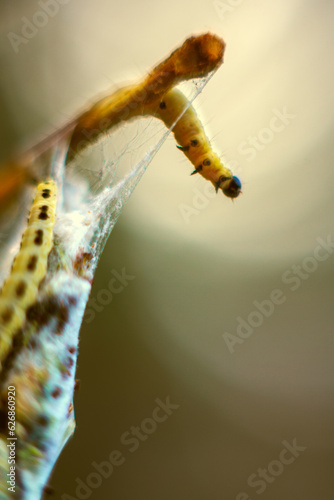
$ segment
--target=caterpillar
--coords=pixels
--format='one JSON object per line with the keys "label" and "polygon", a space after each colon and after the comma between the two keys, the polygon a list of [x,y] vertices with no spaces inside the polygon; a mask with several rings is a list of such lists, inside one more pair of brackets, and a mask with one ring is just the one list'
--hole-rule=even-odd
{"label": "caterpillar", "polygon": [[56,217],[57,186],[53,180],[48,180],[37,185],[36,193],[28,219],[28,224],[23,234],[20,249],[13,262],[11,272],[4,284],[0,294],[0,367],[2,366],[10,350],[21,340],[21,329],[25,321],[27,310],[35,302],[40,284],[46,274],[48,257],[53,244],[53,229]]}
{"label": "caterpillar", "polygon": [[241,192],[241,181],[223,166],[220,159],[214,152],[193,107],[182,93],[173,88],[179,83],[190,79],[204,77],[222,65],[225,48],[225,42],[218,37],[210,33],[189,37],[184,43],[159,64],[139,83],[120,89],[101,99],[76,118],[12,162],[6,185],[2,192],[0,188],[0,200],[9,196],[13,184],[11,176],[15,166],[18,171],[23,170],[29,173],[29,167],[36,159],[40,158],[62,138],[68,138],[69,144],[66,161],[66,165],[77,157],[84,149],[95,142],[101,135],[122,123],[146,115],[154,116],[162,120],[168,128],[172,128],[174,135],[179,147],[195,167],[193,174],[198,173],[213,184],[216,190],[221,189],[226,196],[235,199]]}
{"label": "caterpillar", "polygon": [[217,193],[220,188],[227,197],[234,198],[240,194],[241,190],[241,183],[238,177],[234,176],[230,170],[223,166],[219,157],[212,150],[210,142],[205,133],[202,125],[194,109],[182,92],[176,89],[173,89],[164,95],[156,108],[151,109],[150,113],[159,118],[165,123],[166,127],[171,129],[178,144],[177,147],[184,153],[194,166],[195,168],[191,175],[198,173],[208,180],[214,185]]}

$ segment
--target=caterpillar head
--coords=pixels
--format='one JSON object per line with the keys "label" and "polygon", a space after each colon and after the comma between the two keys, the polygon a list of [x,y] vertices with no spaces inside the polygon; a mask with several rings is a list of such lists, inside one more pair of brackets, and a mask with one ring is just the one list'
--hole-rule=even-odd
{"label": "caterpillar head", "polygon": [[219,180],[219,184],[218,187],[222,189],[223,193],[228,197],[232,198],[236,198],[241,192],[241,183],[238,177],[234,176],[230,177],[221,176]]}

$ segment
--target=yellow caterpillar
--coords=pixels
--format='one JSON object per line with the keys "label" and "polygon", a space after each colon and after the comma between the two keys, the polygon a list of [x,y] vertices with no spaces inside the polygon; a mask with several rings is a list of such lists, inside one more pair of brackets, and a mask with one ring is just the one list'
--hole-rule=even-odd
{"label": "yellow caterpillar", "polygon": [[[148,108],[148,113],[153,115],[162,120],[168,128],[172,128],[175,138],[179,145],[176,147],[180,148],[194,166],[195,168],[191,175],[199,173],[206,179],[212,182],[217,192],[220,188],[225,195],[231,198],[237,197],[241,191],[241,182],[230,170],[223,166],[219,157],[212,151],[210,142],[205,133],[202,125],[197,115],[195,110],[184,95],[178,89],[173,89],[166,93],[155,108]],[[178,120],[174,126],[173,125],[180,115],[182,115]]]}
{"label": "yellow caterpillar", "polygon": [[26,311],[36,300],[39,286],[46,273],[47,267],[47,260],[53,244],[53,231],[56,215],[56,202],[57,188],[54,181],[50,180],[39,183],[30,213],[27,227],[23,234],[20,250],[14,260],[11,272],[0,293],[0,368],[11,349],[15,348],[15,344],[26,318]]}
{"label": "yellow caterpillar", "polygon": [[[137,84],[122,88],[98,101],[76,118],[10,163],[6,174],[0,180],[0,202],[9,197],[13,190],[24,183],[29,177],[30,167],[36,159],[40,158],[62,138],[68,138],[69,144],[66,162],[67,164],[80,155],[85,148],[93,143],[102,135],[120,124],[144,115],[154,116],[162,120],[168,128],[172,128],[179,146],[195,167],[194,173],[199,173],[230,198],[236,198],[241,192],[241,181],[233,175],[230,170],[223,166],[219,158],[213,151],[194,109],[183,94],[174,88],[178,83],[195,78],[203,78],[222,64],[225,50],[225,42],[209,32],[201,35],[190,37],[168,57],[150,71],[148,75]],[[181,118],[173,125],[182,113]]]}
{"label": "yellow caterpillar", "polygon": [[[73,133],[67,158],[70,162],[73,152],[84,148],[90,141],[94,142],[100,131],[101,127],[97,126],[99,117],[104,126],[107,122],[110,129],[121,122],[148,115],[161,119],[167,127],[173,131],[175,138],[179,145],[177,147],[181,149],[194,166],[195,170],[192,174],[199,173],[206,179],[212,182],[216,190],[220,189],[227,197],[236,198],[241,192],[241,182],[230,170],[224,167],[219,157],[212,150],[210,142],[206,135],[194,108],[182,92],[174,88],[161,92],[157,92],[158,96],[153,93],[152,98],[142,83],[121,89],[111,96],[105,98],[98,102],[80,118]],[[89,141],[82,139],[83,136],[89,138]],[[154,70],[150,75],[154,75]]]}

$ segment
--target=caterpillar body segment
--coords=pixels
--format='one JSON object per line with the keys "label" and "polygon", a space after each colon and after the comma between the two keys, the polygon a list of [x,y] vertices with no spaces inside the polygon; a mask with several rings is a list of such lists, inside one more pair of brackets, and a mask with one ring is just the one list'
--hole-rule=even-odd
{"label": "caterpillar body segment", "polygon": [[237,197],[241,191],[241,184],[239,179],[233,175],[230,170],[224,167],[219,157],[212,150],[210,142],[205,133],[202,125],[194,109],[182,92],[177,89],[173,89],[164,95],[158,106],[157,106],[149,112],[162,120],[168,128],[172,128],[178,146],[183,152],[195,167],[194,173],[199,173],[213,184],[217,192],[220,188],[225,195],[231,198]]}
{"label": "caterpillar body segment", "polygon": [[225,50],[225,42],[216,35],[208,33],[202,35],[189,37],[182,45],[175,50],[164,60],[152,69],[146,77],[137,84],[122,88],[112,94],[101,99],[79,117],[73,127],[67,161],[71,161],[76,155],[90,143],[94,142],[101,134],[123,122],[146,113],[145,109],[158,103],[164,94],[183,81],[207,76],[211,71],[215,71],[222,64]]}
{"label": "caterpillar body segment", "polygon": [[0,367],[13,345],[14,341],[25,321],[27,309],[35,302],[40,284],[46,274],[48,257],[53,244],[53,230],[56,218],[56,205],[57,187],[54,181],[50,180],[38,185],[28,221],[28,225],[23,234],[20,249],[14,260],[10,276],[6,280],[0,293]]}

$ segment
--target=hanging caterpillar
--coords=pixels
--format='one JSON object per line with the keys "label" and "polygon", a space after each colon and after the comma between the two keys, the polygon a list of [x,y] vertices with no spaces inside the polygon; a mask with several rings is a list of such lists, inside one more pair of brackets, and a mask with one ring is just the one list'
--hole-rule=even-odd
{"label": "hanging caterpillar", "polygon": [[53,231],[56,215],[56,201],[57,189],[56,184],[52,179],[38,184],[28,221],[28,225],[23,234],[20,249],[14,260],[10,275],[5,282],[0,293],[0,368],[11,349],[20,341],[21,329],[26,319],[27,310],[35,302],[38,292],[38,287],[46,274],[48,257],[53,244]]}
{"label": "hanging caterpillar", "polygon": [[240,194],[241,190],[241,182],[230,170],[223,166],[220,159],[212,150],[210,142],[205,133],[202,125],[194,109],[182,92],[176,89],[173,89],[166,93],[155,108],[148,110],[149,113],[161,119],[165,124],[167,128],[171,128],[173,132],[179,148],[184,153],[194,166],[195,168],[191,175],[198,173],[213,183],[217,193],[220,188],[227,197],[234,198]]}
{"label": "hanging caterpillar", "polygon": [[[78,143],[78,138],[90,129],[90,138],[94,139],[95,134],[99,129],[94,130],[93,125],[97,115],[103,116],[104,121],[109,120],[113,123],[109,126],[115,126],[120,122],[143,116],[151,116],[161,119],[169,130],[171,129],[178,144],[177,146],[188,158],[195,168],[191,175],[198,173],[214,185],[217,193],[220,188],[227,197],[236,198],[241,192],[241,182],[230,170],[224,167],[218,155],[212,151],[212,147],[194,108],[182,92],[174,88],[164,93],[160,92],[158,97],[148,99],[141,84],[121,89],[113,95],[103,99],[81,117],[81,121],[77,125],[72,135],[69,158],[71,158],[71,149],[74,143],[78,149],[84,147],[82,139]],[[147,99],[140,99],[143,92]]]}
{"label": "hanging caterpillar", "polygon": [[[79,149],[84,148],[88,141],[83,140],[82,136],[90,137],[90,141],[94,140],[100,129],[96,128],[96,116],[100,116],[100,123],[109,123],[109,128],[115,127],[119,123],[143,116],[151,116],[161,119],[167,127],[173,132],[179,147],[195,167],[191,175],[198,173],[214,185],[217,193],[220,188],[227,197],[236,198],[241,192],[241,183],[238,177],[234,176],[230,170],[224,167],[219,157],[212,150],[210,142],[198,117],[194,108],[182,92],[174,88],[165,92],[159,92],[158,96],[150,96],[146,93],[144,84],[140,83],[120,90],[98,102],[81,117],[72,135],[68,159],[72,159],[73,147]],[[154,70],[150,76],[154,75]]]}
{"label": "hanging caterpillar", "polygon": [[[66,162],[67,164],[77,157],[87,147],[92,144],[106,132],[110,132],[117,125],[141,116],[150,115],[161,119],[173,132],[179,147],[195,167],[193,174],[198,173],[211,182],[217,191],[221,189],[226,196],[235,199],[241,192],[241,182],[230,170],[223,166],[220,159],[214,152],[193,107],[182,93],[174,88],[180,82],[195,78],[203,78],[222,64],[225,50],[225,41],[210,33],[189,37],[184,43],[159,64],[139,83],[121,89],[99,100],[76,118],[29,150],[22,156],[13,161],[10,167],[7,182],[1,182],[5,186],[0,193],[0,199],[8,197],[13,186],[12,172],[21,171],[28,175],[30,166],[35,160],[40,158],[62,138],[68,137],[69,145]],[[17,179],[13,185],[18,185]],[[183,113],[182,118],[177,119]]]}

